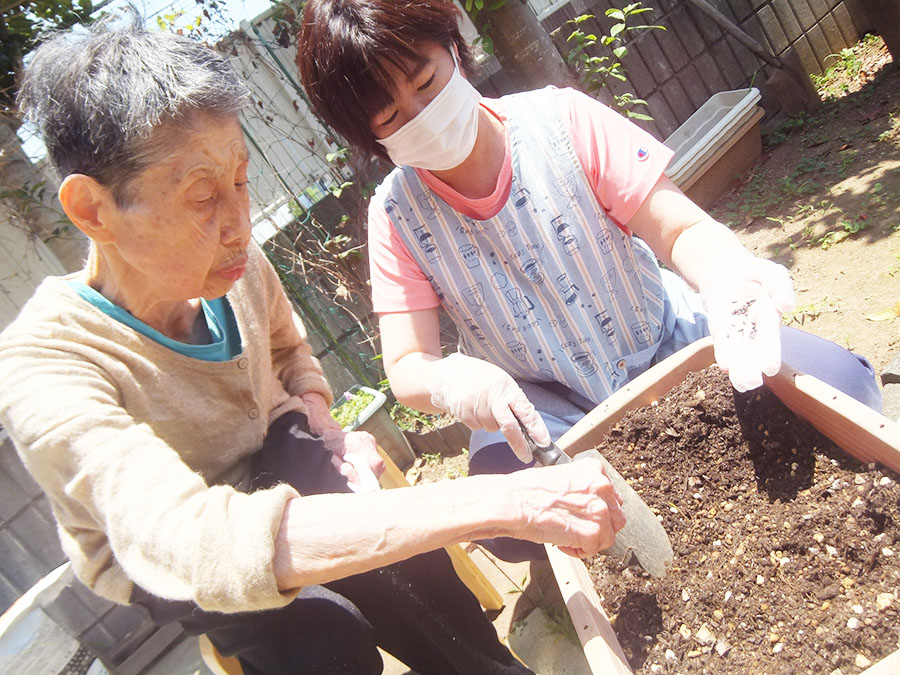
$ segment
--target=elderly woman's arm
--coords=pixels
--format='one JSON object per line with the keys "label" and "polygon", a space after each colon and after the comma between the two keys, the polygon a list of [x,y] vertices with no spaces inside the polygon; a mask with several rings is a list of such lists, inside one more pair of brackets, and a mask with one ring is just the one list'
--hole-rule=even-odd
{"label": "elderly woman's arm", "polygon": [[279,588],[286,589],[325,582],[369,570],[453,543],[495,536],[513,536],[531,541],[555,543],[574,555],[593,555],[612,544],[616,533],[626,522],[617,496],[598,460],[586,459],[566,465],[530,469],[506,475],[482,475],[410,488],[346,495],[319,495],[289,500],[276,541],[274,569]]}

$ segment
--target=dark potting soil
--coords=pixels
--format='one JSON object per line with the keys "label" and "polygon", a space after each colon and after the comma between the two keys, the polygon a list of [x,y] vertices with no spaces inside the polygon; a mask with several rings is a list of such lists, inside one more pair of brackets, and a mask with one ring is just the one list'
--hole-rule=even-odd
{"label": "dark potting soil", "polygon": [[767,388],[742,394],[733,390],[725,374],[714,367],[692,374],[655,405],[631,411],[612,428],[599,449],[658,514],[671,540],[676,557],[665,578],[656,579],[601,555],[587,562],[602,602],[635,673],[738,673],[797,674],[858,673],[897,649],[900,632],[898,588],[900,577],[900,485],[893,471],[854,460],[806,423],[799,420]]}

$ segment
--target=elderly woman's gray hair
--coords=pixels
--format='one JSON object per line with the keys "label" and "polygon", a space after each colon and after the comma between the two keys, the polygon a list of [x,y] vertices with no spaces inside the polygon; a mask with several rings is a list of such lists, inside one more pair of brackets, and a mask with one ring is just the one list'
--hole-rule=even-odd
{"label": "elderly woman's gray hair", "polygon": [[193,40],[172,33],[147,31],[136,17],[122,25],[122,19],[101,21],[89,28],[57,33],[34,50],[24,76],[18,102],[25,118],[41,134],[54,167],[61,177],[74,173],[87,174],[112,191],[120,206],[128,205],[128,182],[165,152],[167,135],[153,133],[178,120],[172,131],[183,129],[198,111],[227,116],[238,113],[250,93],[221,54]]}

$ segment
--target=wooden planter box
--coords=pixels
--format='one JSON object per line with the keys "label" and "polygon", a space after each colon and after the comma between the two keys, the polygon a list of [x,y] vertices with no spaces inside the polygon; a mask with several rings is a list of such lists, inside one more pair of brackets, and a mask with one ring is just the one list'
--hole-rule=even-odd
{"label": "wooden planter box", "polygon": [[[877,462],[900,473],[900,426],[814,377],[792,371],[785,367],[776,377],[766,378],[766,385],[796,414],[809,422],[846,452],[864,462]],[[595,447],[611,426],[629,410],[649,405],[663,396],[691,372],[701,370],[714,363],[712,339],[706,338],[682,350],[649,369],[589,413],[557,442],[573,454]],[[599,600],[592,580],[584,563],[548,545],[547,549],[553,570],[592,672],[596,674],[631,673],[624,654]],[[900,672],[900,649],[867,669],[863,675],[886,675]]]}

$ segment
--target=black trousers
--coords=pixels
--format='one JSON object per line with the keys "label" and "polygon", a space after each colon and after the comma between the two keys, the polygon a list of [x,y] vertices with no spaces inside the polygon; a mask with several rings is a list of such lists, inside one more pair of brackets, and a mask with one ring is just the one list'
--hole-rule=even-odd
{"label": "black trousers", "polygon": [[[392,654],[422,675],[531,674],[501,643],[474,596],[458,578],[445,551],[438,550],[381,568],[321,585],[305,587],[291,604],[281,609],[231,614],[202,611],[194,603],[165,601],[136,587],[131,600],[145,607],[158,624],[178,621],[190,635],[205,633],[222,654],[238,656],[246,675],[348,674],[381,674],[383,665],[377,646]],[[264,446],[253,460],[251,491],[287,481],[303,495],[349,491],[343,478],[333,466],[321,440],[309,434],[304,414],[290,413],[271,425]]]}

